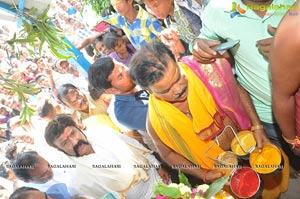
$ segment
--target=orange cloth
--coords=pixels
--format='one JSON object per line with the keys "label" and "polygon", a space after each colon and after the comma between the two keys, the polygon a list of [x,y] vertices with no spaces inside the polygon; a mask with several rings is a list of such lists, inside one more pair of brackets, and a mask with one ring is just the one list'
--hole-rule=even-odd
{"label": "orange cloth", "polygon": [[151,124],[163,143],[195,164],[207,169],[213,169],[214,164],[214,160],[208,157],[206,153],[210,147],[209,156],[216,158],[223,150],[215,144],[213,145],[214,141],[204,141],[215,137],[224,127],[221,117],[222,114],[218,112],[217,106],[213,98],[202,82],[200,80],[189,67],[182,63],[179,63],[182,69],[183,69],[188,81],[188,103],[191,114],[193,117],[192,121],[183,113],[171,104],[165,101],[157,99],[153,94],[150,95],[149,102],[149,112]]}
{"label": "orange cloth", "polygon": [[289,160],[286,154],[281,150],[282,157],[284,161],[284,165],[282,171],[275,175],[261,175],[262,178],[264,183],[264,188],[262,194],[262,198],[278,198],[280,195],[282,193],[286,191],[287,191],[289,182],[290,170]]}

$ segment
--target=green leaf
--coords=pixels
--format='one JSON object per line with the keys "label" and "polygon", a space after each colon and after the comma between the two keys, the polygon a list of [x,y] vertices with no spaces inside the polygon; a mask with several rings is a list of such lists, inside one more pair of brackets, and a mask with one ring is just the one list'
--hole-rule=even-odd
{"label": "green leaf", "polygon": [[110,5],[110,0],[86,0],[85,3],[85,5],[91,5],[93,10],[94,11],[95,11],[97,15],[101,16],[102,12],[103,9],[109,7]]}
{"label": "green leaf", "polygon": [[18,43],[22,44],[23,43],[28,43],[36,41],[34,40],[30,38],[31,39],[16,39],[11,41],[14,43]]}
{"label": "green leaf", "polygon": [[65,55],[61,53],[60,53],[54,48],[50,46],[49,47],[49,48],[52,54],[54,54],[57,58],[62,59],[68,59],[74,57],[71,55]]}
{"label": "green leaf", "polygon": [[179,180],[179,182],[191,188],[192,186],[188,180],[188,178],[183,174],[185,173],[183,173],[179,170],[178,174]]}
{"label": "green leaf", "polygon": [[227,176],[225,177],[220,178],[214,182],[210,185],[208,190],[205,193],[205,198],[209,199],[219,192],[223,187],[226,182],[228,181],[229,177]]}
{"label": "green leaf", "polygon": [[[18,17],[22,18],[23,24],[23,28],[19,32],[20,35],[17,38],[16,32],[13,37],[13,38],[7,41],[6,42],[13,47],[18,47],[14,44],[18,44],[28,43],[31,47],[35,48],[39,39],[41,41],[38,52],[41,53],[43,46],[46,42],[54,55],[60,59],[67,59],[75,57],[74,53],[68,51],[71,47],[72,49],[71,45],[63,41],[64,37],[63,31],[56,27],[51,23],[51,17],[48,16],[48,12],[50,8],[50,4],[43,10],[41,14],[36,17],[32,15],[37,9],[33,8],[29,11],[23,12],[24,13],[18,12]],[[30,54],[34,54],[34,52],[30,50]]]}
{"label": "green leaf", "polygon": [[33,7],[27,11],[30,15],[36,14],[35,13],[39,10],[37,8]]}
{"label": "green leaf", "polygon": [[32,56],[33,56],[37,53],[36,52],[30,49],[28,49],[29,54]]}
{"label": "green leaf", "polygon": [[28,32],[30,34],[33,30],[33,29],[32,25],[27,22],[26,20],[22,20],[22,22],[24,29],[20,30],[26,32]]}
{"label": "green leaf", "polygon": [[50,4],[48,4],[47,8],[36,18],[39,20],[46,20],[48,17],[48,15],[47,15],[50,8]]}
{"label": "green leaf", "polygon": [[27,121],[31,122],[29,121],[31,121],[31,117],[34,115],[35,111],[35,110],[30,107],[26,105],[25,105],[22,110],[20,115],[21,125],[22,125]]}
{"label": "green leaf", "polygon": [[46,40],[42,39],[40,44],[38,52],[40,53],[38,54],[42,54],[43,46],[45,41]]}
{"label": "green leaf", "polygon": [[20,119],[24,125],[25,121],[30,121],[31,117],[35,114],[35,110],[28,105],[25,97],[24,94],[29,94],[31,95],[40,92],[40,88],[36,87],[36,85],[35,83],[23,84],[11,79],[5,78],[2,76],[1,78],[0,76],[0,80],[4,81],[4,83],[2,85],[3,88],[7,90],[11,91],[18,96],[19,101],[22,103],[22,110],[20,114]]}
{"label": "green leaf", "polygon": [[177,188],[173,187],[169,187],[166,185],[162,183],[158,183],[158,185],[157,183],[154,189],[154,193],[157,194],[158,194],[171,198],[179,198],[181,197],[181,193],[180,192]]}

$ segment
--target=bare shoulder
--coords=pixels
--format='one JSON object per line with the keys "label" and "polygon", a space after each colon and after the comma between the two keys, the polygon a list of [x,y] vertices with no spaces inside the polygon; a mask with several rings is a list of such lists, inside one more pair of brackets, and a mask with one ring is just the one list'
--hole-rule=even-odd
{"label": "bare shoulder", "polygon": [[[274,37],[271,55],[271,66],[272,64],[276,66],[282,65],[281,64],[281,62],[286,62],[286,67],[294,67],[294,63],[293,65],[288,65],[288,62],[299,63],[300,57],[300,12],[293,11],[289,11],[283,19],[279,25]],[[275,64],[278,63],[280,64]]]}
{"label": "bare shoulder", "polygon": [[300,11],[289,11],[283,19],[280,24],[275,34],[272,46],[270,57],[270,61],[272,81],[273,93],[280,91],[287,93],[293,93],[299,87],[300,79],[300,42]]}
{"label": "bare shoulder", "polygon": [[278,30],[277,30],[275,35],[275,39],[274,43],[278,42],[282,42],[283,43],[288,42],[288,44],[292,46],[299,47],[300,49],[300,8],[299,6],[299,10],[290,10],[283,18],[280,24],[279,25]]}

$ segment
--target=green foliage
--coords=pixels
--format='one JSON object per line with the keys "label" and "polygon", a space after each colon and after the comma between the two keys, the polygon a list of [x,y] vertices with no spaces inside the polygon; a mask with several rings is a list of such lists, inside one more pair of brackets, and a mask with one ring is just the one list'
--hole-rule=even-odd
{"label": "green foliage", "polygon": [[190,199],[196,196],[201,197],[207,198],[208,199],[214,196],[221,191],[225,183],[228,181],[229,177],[223,177],[212,183],[206,191],[201,193],[201,189],[200,186],[195,187],[197,188],[192,188],[192,187],[187,178],[183,173],[179,171],[179,178],[180,184],[176,184],[171,186],[165,184],[161,182],[159,182],[155,185],[154,189],[154,193],[155,195],[159,195],[167,197],[171,199],[177,199],[181,198]]}
{"label": "green foliage", "polygon": [[3,76],[0,76],[0,80],[2,80],[1,83],[3,80],[2,87],[5,89],[12,92],[18,96],[19,100],[22,104],[22,108],[23,108],[20,114],[20,119],[22,124],[26,123],[24,122],[26,121],[30,121],[30,119],[34,114],[35,112],[36,111],[29,106],[28,105],[26,99],[26,95],[34,95],[40,92],[40,88],[37,88],[35,83],[25,83],[27,84],[18,83],[14,80],[2,77]]}
{"label": "green foliage", "polygon": [[[12,39],[5,42],[14,48],[12,49],[18,48],[18,44],[30,44],[26,46],[31,56],[35,56],[36,48],[41,55],[43,48],[44,44],[47,43],[50,51],[55,56],[60,59],[68,59],[75,56],[73,53],[68,50],[72,47],[68,43],[64,41],[65,36],[61,30],[54,26],[52,22],[51,23],[52,18],[48,16],[48,12],[50,8],[50,4],[40,15],[37,16],[33,15],[37,12],[37,8],[33,8],[23,13],[19,12],[19,11],[13,1],[13,5],[16,10],[17,16],[22,19],[23,28],[19,32],[14,34]],[[1,79],[4,83],[2,84],[3,88],[12,92],[18,96],[19,100],[22,104],[23,109],[20,114],[20,118],[23,125],[27,121],[29,121],[36,111],[29,106],[28,105],[26,99],[26,95],[32,95],[40,92],[40,89],[35,87],[36,85],[35,83],[29,84],[21,84],[16,82],[16,81],[1,77]]]}
{"label": "green foliage", "polygon": [[173,184],[172,182],[171,186],[165,184],[161,182],[159,182],[155,185],[154,189],[154,193],[156,196],[158,195],[166,197],[172,199],[177,199],[181,198],[190,199],[196,197],[201,197],[207,198],[207,199],[212,197],[219,193],[222,189],[225,183],[228,181],[229,177],[223,177],[212,183],[209,187],[205,192],[202,190],[201,185],[194,188],[193,189],[187,178],[183,173],[179,171],[179,178],[180,184]]}
{"label": "green foliage", "polygon": [[97,15],[101,16],[102,15],[102,11],[105,7],[106,8],[110,7],[110,0],[86,0],[85,3],[85,4],[93,6],[92,7],[93,11],[95,11]]}
{"label": "green foliage", "polygon": [[165,183],[159,182],[161,183],[156,184],[154,188],[154,194],[157,194],[165,196],[171,198],[179,198],[181,197],[181,193],[178,188],[172,187],[168,187],[170,186],[163,184]]}
{"label": "green foliage", "polygon": [[227,176],[225,177],[223,177],[214,182],[210,185],[208,190],[205,193],[205,198],[210,198],[219,192],[223,187],[228,180],[230,178]]}
{"label": "green foliage", "polygon": [[30,45],[33,49],[28,49],[29,53],[34,57],[35,52],[34,48],[38,47],[39,54],[41,54],[45,41],[48,45],[49,49],[54,55],[60,59],[66,59],[74,57],[73,53],[69,52],[68,48],[72,48],[68,43],[63,40],[65,36],[61,30],[54,26],[51,21],[53,19],[47,15],[50,8],[50,4],[41,14],[36,17],[32,15],[36,10],[34,7],[27,12],[21,13],[17,10],[17,14],[22,20],[23,24],[23,28],[19,32],[19,36],[15,33],[12,39],[5,41],[14,48],[16,44],[21,44],[26,43]]}
{"label": "green foliage", "polygon": [[179,169],[178,175],[180,183],[181,183],[191,188],[192,186],[188,180],[188,179]]}

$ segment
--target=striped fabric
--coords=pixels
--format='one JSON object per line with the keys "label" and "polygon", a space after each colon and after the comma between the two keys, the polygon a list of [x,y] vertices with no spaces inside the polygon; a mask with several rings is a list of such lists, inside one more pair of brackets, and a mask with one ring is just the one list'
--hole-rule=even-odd
{"label": "striped fabric", "polygon": [[139,11],[136,18],[131,25],[126,18],[116,13],[112,15],[105,17],[104,20],[105,21],[110,24],[118,28],[121,28],[129,39],[133,46],[137,49],[146,44],[146,43],[150,43],[154,41],[159,41],[158,36],[157,38],[158,33],[162,31],[163,29],[161,22],[138,5],[135,5],[135,9]]}

